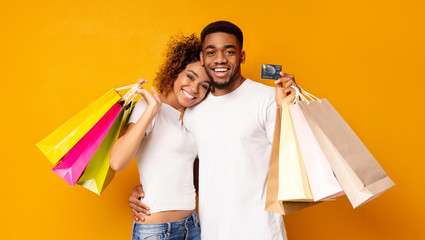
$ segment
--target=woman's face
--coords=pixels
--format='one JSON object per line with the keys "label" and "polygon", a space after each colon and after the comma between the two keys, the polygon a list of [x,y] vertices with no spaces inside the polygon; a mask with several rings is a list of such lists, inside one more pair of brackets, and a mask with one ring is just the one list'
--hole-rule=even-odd
{"label": "woman's face", "polygon": [[195,105],[203,100],[210,87],[210,83],[211,81],[200,62],[198,61],[187,65],[185,69],[180,73],[174,83],[173,90],[175,94],[180,105],[184,107],[190,107]]}

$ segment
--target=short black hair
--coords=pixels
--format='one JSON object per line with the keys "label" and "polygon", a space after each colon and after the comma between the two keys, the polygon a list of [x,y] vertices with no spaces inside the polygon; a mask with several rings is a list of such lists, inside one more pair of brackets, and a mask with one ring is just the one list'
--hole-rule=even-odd
{"label": "short black hair", "polygon": [[217,21],[207,25],[202,31],[201,34],[201,47],[204,44],[206,36],[210,34],[218,32],[222,32],[234,35],[235,36],[237,41],[240,44],[241,50],[243,46],[243,34],[240,28],[234,24],[230,22],[226,21]]}

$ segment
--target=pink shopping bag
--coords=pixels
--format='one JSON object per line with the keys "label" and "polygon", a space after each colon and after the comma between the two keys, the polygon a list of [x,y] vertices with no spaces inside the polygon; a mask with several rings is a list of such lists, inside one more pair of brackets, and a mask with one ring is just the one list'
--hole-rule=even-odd
{"label": "pink shopping bag", "polygon": [[314,200],[314,201],[318,201],[343,195],[344,193],[333,172],[330,165],[318,143],[303,113],[298,104],[294,104],[289,106],[297,138],[306,170]]}
{"label": "pink shopping bag", "polygon": [[52,170],[72,186],[77,182],[92,157],[105,137],[119,113],[122,107],[119,103],[115,103],[107,112],[71,149],[61,160],[59,164],[55,166]]}

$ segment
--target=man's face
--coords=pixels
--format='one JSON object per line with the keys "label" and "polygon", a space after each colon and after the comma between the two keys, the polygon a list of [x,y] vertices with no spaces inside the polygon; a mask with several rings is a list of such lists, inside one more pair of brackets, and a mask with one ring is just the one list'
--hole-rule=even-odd
{"label": "man's face", "polygon": [[203,65],[207,74],[212,80],[213,86],[218,89],[225,89],[230,86],[232,82],[241,77],[240,68],[240,64],[245,62],[245,52],[241,48],[235,36],[231,34],[220,32],[209,34],[205,37],[205,39],[200,57]]}

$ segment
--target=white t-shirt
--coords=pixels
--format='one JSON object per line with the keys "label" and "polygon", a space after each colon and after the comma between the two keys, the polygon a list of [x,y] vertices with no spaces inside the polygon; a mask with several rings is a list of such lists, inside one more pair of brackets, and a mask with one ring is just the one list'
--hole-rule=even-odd
{"label": "white t-shirt", "polygon": [[268,170],[272,144],[276,110],[275,95],[275,88],[271,87],[246,79],[241,86],[232,92],[223,96],[214,96],[210,93],[204,101],[192,108],[186,109],[183,119],[188,130],[194,134],[197,143],[199,162],[199,213],[201,228],[201,239],[206,240],[227,240],[231,239],[274,240],[286,239],[286,235],[282,215],[265,211],[266,189]]}
{"label": "white t-shirt", "polygon": [[[181,113],[173,107],[163,103],[158,113],[150,124],[135,156],[140,176],[140,181],[143,186],[145,197],[142,201],[150,207],[150,213],[172,210],[191,210],[195,209],[196,203],[195,195],[196,196],[193,180],[193,164],[197,154],[196,142],[192,134],[185,129],[180,118]],[[136,123],[146,109],[147,105],[146,100],[140,100],[135,107],[129,119],[129,123]]]}

